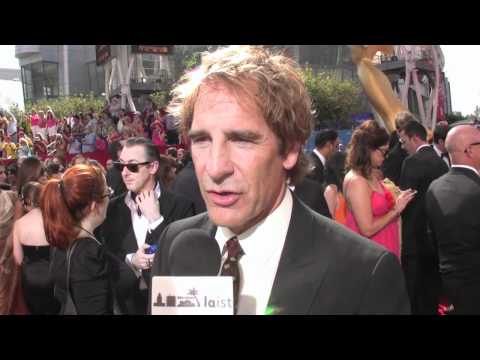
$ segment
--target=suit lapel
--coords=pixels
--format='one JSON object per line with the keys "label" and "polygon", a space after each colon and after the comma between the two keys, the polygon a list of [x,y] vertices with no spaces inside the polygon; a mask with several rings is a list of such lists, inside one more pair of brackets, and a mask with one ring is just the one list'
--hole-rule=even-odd
{"label": "suit lapel", "polygon": [[138,246],[133,228],[131,214],[130,210],[125,203],[125,197],[123,197],[119,203],[118,215],[117,220],[118,218],[118,226],[122,229],[120,233],[125,235],[123,238],[123,247],[125,252],[128,253],[133,251],[136,252]]}
{"label": "suit lapel", "polygon": [[329,260],[325,253],[320,259],[317,251],[311,251],[316,247],[319,240],[313,238],[314,215],[303,205],[298,200],[294,194],[293,199],[294,199],[291,219],[284,246],[270,296],[269,303],[269,308],[273,309],[273,314],[307,314],[311,306],[314,297],[328,268]]}

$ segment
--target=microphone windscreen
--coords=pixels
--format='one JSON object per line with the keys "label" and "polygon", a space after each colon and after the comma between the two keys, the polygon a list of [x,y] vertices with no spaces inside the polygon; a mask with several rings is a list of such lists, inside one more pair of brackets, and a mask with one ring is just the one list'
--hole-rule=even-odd
{"label": "microphone windscreen", "polygon": [[171,276],[217,276],[220,267],[221,259],[221,253],[217,241],[206,232],[199,229],[190,229],[182,232],[176,236],[172,243],[169,254],[169,267]]}

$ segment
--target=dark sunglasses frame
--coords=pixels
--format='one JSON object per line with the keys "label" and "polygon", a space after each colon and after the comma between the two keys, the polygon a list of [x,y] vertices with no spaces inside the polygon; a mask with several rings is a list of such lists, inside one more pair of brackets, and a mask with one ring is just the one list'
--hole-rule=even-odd
{"label": "dark sunglasses frame", "polygon": [[102,198],[103,198],[107,197],[111,199],[114,195],[114,191],[111,187],[107,187],[107,194],[103,195]]}
{"label": "dark sunglasses frame", "polygon": [[113,162],[113,166],[118,170],[121,172],[123,171],[124,167],[127,167],[128,171],[132,172],[133,173],[137,173],[139,170],[139,166],[142,165],[146,165],[152,163],[151,161],[147,161],[149,162],[135,163],[129,163]]}

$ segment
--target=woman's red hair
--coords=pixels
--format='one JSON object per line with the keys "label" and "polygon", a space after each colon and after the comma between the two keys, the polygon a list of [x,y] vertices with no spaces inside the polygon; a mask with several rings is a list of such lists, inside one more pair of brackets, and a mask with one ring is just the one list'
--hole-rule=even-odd
{"label": "woman's red hair", "polygon": [[77,226],[80,222],[88,213],[88,208],[92,202],[101,202],[105,192],[106,186],[102,171],[98,168],[94,166],[81,164],[71,167],[64,174],[61,180],[55,179],[50,179],[42,192],[40,203],[40,207],[42,212],[46,237],[48,242],[53,246],[66,249],[73,240],[77,237],[80,230]]}

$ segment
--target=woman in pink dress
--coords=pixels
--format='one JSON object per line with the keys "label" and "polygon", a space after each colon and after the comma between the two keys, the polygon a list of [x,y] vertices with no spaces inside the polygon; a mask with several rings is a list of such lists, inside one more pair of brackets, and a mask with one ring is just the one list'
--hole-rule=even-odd
{"label": "woman in pink dress", "polygon": [[348,208],[347,213],[346,226],[355,232],[372,240],[383,246],[388,250],[393,253],[400,259],[400,242],[398,220],[401,213],[413,198],[414,192],[410,189],[402,191],[396,200],[391,193],[383,184],[380,168],[384,160],[384,156],[388,149],[389,135],[373,119],[365,122],[354,131],[351,141],[347,149],[346,165],[349,170],[345,177],[343,185],[344,193]]}
{"label": "woman in pink dress", "polygon": [[32,134],[32,138],[35,138],[39,131],[39,124],[40,120],[39,116],[34,109],[33,111],[32,109],[32,114],[30,118],[30,126]]}

